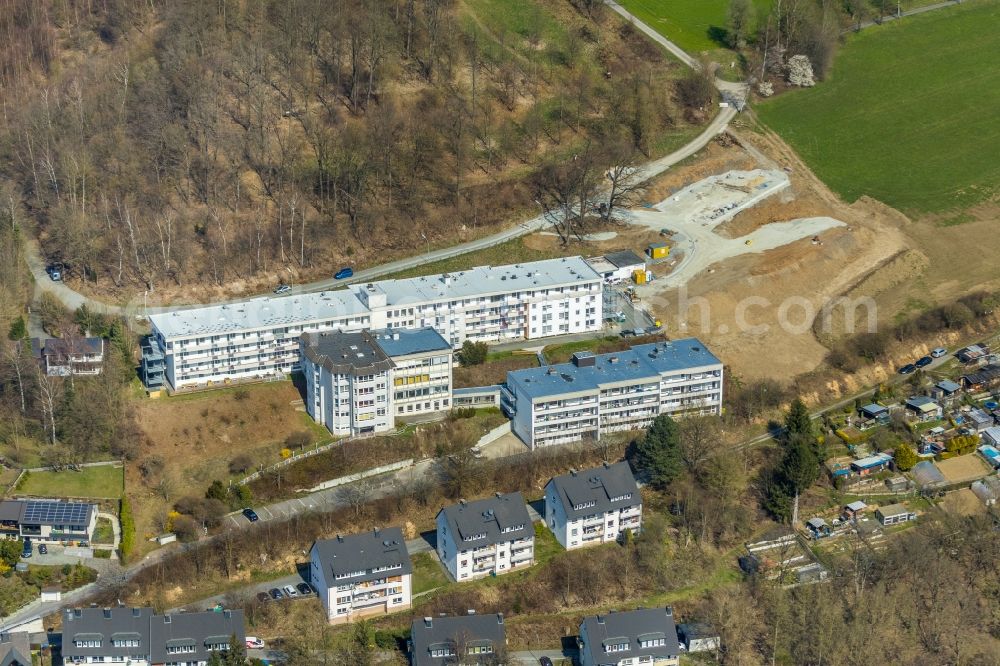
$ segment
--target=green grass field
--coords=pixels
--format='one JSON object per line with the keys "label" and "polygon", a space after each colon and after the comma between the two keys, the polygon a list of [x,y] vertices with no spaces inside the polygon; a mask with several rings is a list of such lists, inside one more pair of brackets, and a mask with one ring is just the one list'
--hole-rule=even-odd
{"label": "green grass field", "polygon": [[115,466],[86,467],[79,471],[70,470],[57,472],[37,472],[27,473],[17,488],[18,493],[27,495],[56,497],[119,498],[123,491],[123,468]]}
{"label": "green grass field", "polygon": [[[725,42],[728,0],[618,0],[619,3],[635,16],[691,54],[727,47]],[[770,7],[772,0],[752,0],[757,11],[766,10]]]}
{"label": "green grass field", "polygon": [[1000,25],[1000,3],[971,2],[862,31],[850,37],[835,61],[829,80],[810,89],[792,91],[757,105],[761,120],[784,137],[821,179],[849,202],[867,194],[909,214],[955,212],[1000,194],[1000,131],[996,128],[1000,100],[1000,68],[995,64],[1000,50],[1000,32],[985,27]]}

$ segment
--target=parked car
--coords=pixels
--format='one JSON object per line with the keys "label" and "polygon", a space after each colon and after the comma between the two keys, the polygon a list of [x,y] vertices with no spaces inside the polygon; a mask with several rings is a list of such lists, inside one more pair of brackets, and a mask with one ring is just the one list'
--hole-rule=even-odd
{"label": "parked car", "polygon": [[916,370],[916,366],[913,364],[906,364],[898,369],[898,373],[902,375],[912,374]]}
{"label": "parked car", "polygon": [[939,347],[932,350],[931,355],[934,358],[939,358],[945,356],[948,350],[942,347]]}
{"label": "parked car", "polygon": [[269,594],[272,599],[276,600],[280,599],[284,597],[282,590],[278,588],[273,588],[269,590]]}
{"label": "parked car", "polygon": [[38,549],[39,554],[43,554],[43,555],[48,553],[47,546],[46,544],[39,544]]}
{"label": "parked car", "polygon": [[291,291],[291,286],[286,284],[282,284],[275,288],[273,293],[277,295],[281,295],[287,293]]}
{"label": "parked car", "polygon": [[291,585],[287,585],[282,588],[282,590],[287,597],[295,597],[299,594],[295,587]]}
{"label": "parked car", "polygon": [[553,666],[553,662],[552,661],[549,657],[545,656],[544,656],[539,659],[540,666]]}
{"label": "parked car", "polygon": [[635,335],[635,331],[631,329],[625,329],[620,332],[620,337],[625,338],[634,337]]}
{"label": "parked car", "polygon": [[352,268],[346,267],[341,269],[335,274],[334,278],[338,280],[344,279],[352,277],[354,273]]}
{"label": "parked car", "polygon": [[251,523],[257,522],[259,519],[259,517],[253,509],[249,508],[244,508],[242,513],[248,520]]}
{"label": "parked car", "polygon": [[271,598],[267,592],[261,592],[256,595],[257,600],[262,603],[268,602]]}
{"label": "parked car", "polygon": [[915,363],[916,368],[922,368],[927,366],[931,364],[934,360],[929,356],[925,356],[918,359]]}
{"label": "parked car", "polygon": [[301,595],[309,595],[313,594],[313,590],[309,583],[302,582],[295,587]]}
{"label": "parked car", "polygon": [[46,271],[52,281],[57,282],[61,281],[62,278],[63,268],[61,264],[54,264],[47,267]]}
{"label": "parked car", "polygon": [[32,545],[30,539],[25,539],[23,543],[22,555],[22,559],[27,559],[32,557]]}
{"label": "parked car", "polygon": [[245,636],[245,642],[246,648],[253,649],[260,649],[264,648],[265,644],[263,640],[257,637],[253,636]]}

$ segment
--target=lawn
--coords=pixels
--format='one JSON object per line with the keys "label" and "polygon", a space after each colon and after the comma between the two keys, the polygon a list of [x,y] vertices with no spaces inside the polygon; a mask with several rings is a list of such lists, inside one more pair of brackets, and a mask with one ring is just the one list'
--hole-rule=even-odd
{"label": "lawn", "polygon": [[533,354],[506,354],[491,355],[485,363],[474,366],[464,367],[456,365],[454,369],[454,386],[457,388],[492,385],[504,382],[508,371],[534,367],[538,366],[537,356]]}
{"label": "lawn", "polygon": [[437,558],[429,553],[418,553],[410,557],[413,567],[413,582],[412,595],[420,594],[442,586],[448,585],[450,581],[443,567]]}
{"label": "lawn", "polygon": [[828,80],[813,88],[793,91],[758,104],[757,110],[762,121],[783,136],[826,184],[850,202],[866,194],[910,214],[956,212],[996,196],[1000,190],[1000,133],[996,129],[997,109],[1000,102],[1000,68],[994,64],[1000,50],[1000,32],[983,28],[1000,24],[1000,7],[997,3],[969,2],[865,30],[849,37],[837,58]]}
{"label": "lawn", "polygon": [[118,466],[83,467],[80,471],[70,470],[55,472],[50,471],[26,473],[19,484],[16,493],[35,496],[54,497],[120,498],[123,491],[123,469]]}
{"label": "lawn", "polygon": [[[726,27],[729,0],[617,0],[621,5],[645,23],[678,45],[684,50],[692,54],[726,47]],[[757,12],[769,10],[772,0],[752,0]]]}

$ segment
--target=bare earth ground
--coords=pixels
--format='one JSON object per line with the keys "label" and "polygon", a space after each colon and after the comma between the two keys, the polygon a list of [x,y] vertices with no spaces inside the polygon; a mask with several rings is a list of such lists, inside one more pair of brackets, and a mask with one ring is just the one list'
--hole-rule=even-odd
{"label": "bare earth ground", "polygon": [[[654,200],[707,175],[734,168],[790,167],[791,188],[743,212],[722,226],[720,236],[733,238],[755,231],[767,224],[804,216],[836,218],[848,226],[830,229],[819,234],[820,243],[805,239],[763,253],[739,256],[714,265],[686,282],[686,303],[696,302],[683,311],[680,289],[668,289],[650,296],[646,305],[665,323],[671,335],[699,335],[740,377],[774,377],[785,379],[818,366],[828,351],[814,336],[805,304],[815,313],[826,300],[844,292],[909,245],[898,218],[864,201],[848,207],[831,194],[778,139],[745,132],[738,135],[740,141],[754,144],[751,152],[736,145],[724,147],[716,143],[706,149],[694,165],[673,170],[653,184],[646,198]],[[759,303],[740,312],[737,306],[751,296]],[[779,317],[788,321],[793,327],[779,327]],[[753,328],[738,325],[738,318]],[[797,300],[781,305],[792,296]]]}
{"label": "bare earth ground", "polygon": [[935,463],[942,473],[949,484],[971,482],[986,476],[992,471],[987,464],[977,454],[973,453]]}
{"label": "bare earth ground", "polygon": [[985,512],[985,506],[973,492],[968,488],[964,488],[947,494],[940,504],[942,509],[951,514],[959,516],[971,516],[981,514]]}

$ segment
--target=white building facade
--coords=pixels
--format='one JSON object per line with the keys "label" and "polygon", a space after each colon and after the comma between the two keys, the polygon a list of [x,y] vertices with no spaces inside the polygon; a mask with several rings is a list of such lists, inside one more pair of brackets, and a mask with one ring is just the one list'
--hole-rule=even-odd
{"label": "white building facade", "polygon": [[518,491],[478,501],[460,503],[443,509],[437,514],[437,553],[446,569],[456,581],[472,580],[490,575],[499,575],[534,565],[534,529],[523,498]]}
{"label": "white building facade", "polygon": [[339,624],[370,616],[391,613],[407,609],[411,606],[412,566],[401,531],[398,527],[364,533],[315,541],[310,556],[311,582],[316,589],[329,623]]}
{"label": "white building facade", "polygon": [[306,384],[305,404],[309,415],[336,435],[346,436],[389,431],[394,427],[396,418],[444,411],[451,409],[453,356],[451,346],[432,327],[414,330],[365,331],[354,333],[335,331],[302,334],[301,343],[302,368]]}
{"label": "white building facade", "polygon": [[173,389],[212,386],[232,381],[280,376],[299,368],[299,335],[324,330],[398,329],[433,327],[456,349],[467,339],[485,341],[532,339],[563,334],[600,331],[602,326],[602,278],[579,256],[497,267],[479,267],[455,273],[353,285],[349,289],[274,298],[264,297],[236,303],[150,315],[153,330],[151,341],[165,357],[165,379]]}
{"label": "white building facade", "polygon": [[506,382],[501,389],[501,407],[512,420],[512,431],[532,449],[590,438],[597,440],[606,433],[647,428],[660,413],[678,417],[721,413],[723,364],[695,338],[636,346],[627,351],[598,355],[579,351],[570,363],[508,372]]}
{"label": "white building facade", "polygon": [[638,487],[627,462],[626,461],[556,477],[549,481],[545,488],[545,522],[562,546],[568,550],[617,541],[627,530],[635,535],[641,531],[642,502]]}

